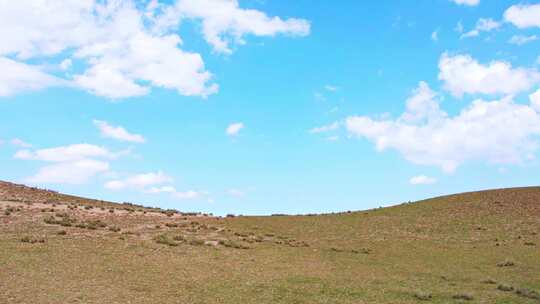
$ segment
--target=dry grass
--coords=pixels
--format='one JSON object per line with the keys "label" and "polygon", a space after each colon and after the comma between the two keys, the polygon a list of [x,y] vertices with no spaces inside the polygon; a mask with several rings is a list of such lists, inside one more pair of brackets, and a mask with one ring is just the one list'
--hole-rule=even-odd
{"label": "dry grass", "polygon": [[[73,197],[0,182],[0,284],[0,303],[328,303],[457,303],[467,301],[473,303],[537,303],[540,286],[540,254],[536,245],[540,240],[540,188],[508,189],[448,196],[384,209],[314,216],[232,217],[220,218],[140,207],[132,204],[116,204]],[[49,212],[54,203],[54,213]]]}

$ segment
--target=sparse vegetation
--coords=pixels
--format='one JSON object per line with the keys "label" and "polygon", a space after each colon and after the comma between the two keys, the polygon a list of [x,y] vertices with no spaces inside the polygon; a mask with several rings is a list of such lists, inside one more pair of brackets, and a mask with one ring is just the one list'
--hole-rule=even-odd
{"label": "sparse vegetation", "polygon": [[540,300],[540,293],[539,293],[536,291],[524,288],[520,288],[516,290],[516,294],[522,297],[523,297],[536,300]]}
{"label": "sparse vegetation", "polygon": [[515,288],[509,285],[503,284],[499,284],[497,288],[498,290],[508,292],[515,290],[513,289]]}
{"label": "sparse vegetation", "polygon": [[120,232],[121,230],[122,229],[117,226],[110,226],[109,229],[110,231],[115,232]]}
{"label": "sparse vegetation", "polygon": [[164,234],[160,234],[155,237],[154,240],[156,243],[165,245],[173,247],[178,246],[179,244],[172,240],[166,235]]}
{"label": "sparse vegetation", "polygon": [[424,301],[430,301],[432,299],[432,295],[428,293],[422,292],[418,292],[414,294],[414,297],[419,300]]}
{"label": "sparse vegetation", "polygon": [[35,244],[36,243],[45,243],[45,239],[43,238],[38,238],[27,236],[23,236],[20,240],[20,242],[25,243]]}
{"label": "sparse vegetation", "polygon": [[474,298],[471,294],[465,293],[461,293],[459,294],[453,295],[453,297],[451,298],[458,300],[472,301]]}
{"label": "sparse vegetation", "polygon": [[498,267],[510,267],[515,266],[515,263],[513,261],[509,260],[506,260],[497,264]]}
{"label": "sparse vegetation", "polygon": [[[164,217],[164,210],[138,207],[70,197],[26,189],[24,197],[17,191],[18,201],[12,201],[3,207],[23,208],[22,212],[0,222],[0,303],[27,303],[30,297],[35,304],[56,303],[60,299],[67,302],[102,303],[157,303],[312,303],[316,304],[397,303],[501,303],[532,304],[538,301],[539,253],[527,243],[538,243],[540,188],[502,190],[456,195],[369,211],[305,216],[295,216],[211,218],[200,214],[174,213],[172,218]],[[56,213],[41,213],[46,196],[50,206],[56,204]],[[0,183],[0,196],[10,192]],[[64,230],[61,223],[73,225]],[[511,282],[512,286],[499,282]],[[36,204],[29,208],[29,202]]]}

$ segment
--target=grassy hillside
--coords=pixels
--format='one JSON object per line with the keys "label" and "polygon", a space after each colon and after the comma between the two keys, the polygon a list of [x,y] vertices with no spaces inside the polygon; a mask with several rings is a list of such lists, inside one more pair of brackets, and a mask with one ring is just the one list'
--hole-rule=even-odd
{"label": "grassy hillside", "polygon": [[540,188],[506,189],[453,195],[383,209],[328,215],[217,218],[198,214],[183,214],[131,205],[89,200],[0,182],[0,303],[421,303],[540,303]]}

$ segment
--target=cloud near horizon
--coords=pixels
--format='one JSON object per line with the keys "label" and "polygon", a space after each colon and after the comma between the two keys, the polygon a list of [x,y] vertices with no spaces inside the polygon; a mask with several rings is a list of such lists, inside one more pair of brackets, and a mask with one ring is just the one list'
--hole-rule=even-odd
{"label": "cloud near horizon", "polygon": [[109,159],[115,159],[123,153],[113,153],[103,147],[89,144],[75,144],[73,145],[63,146],[45,149],[28,150],[28,149],[17,151],[14,155],[14,159],[25,160],[29,160],[45,162],[53,164],[43,166],[39,168],[37,173],[32,176],[25,179],[26,182],[33,184],[82,184],[99,174],[103,174],[109,171],[110,168]]}

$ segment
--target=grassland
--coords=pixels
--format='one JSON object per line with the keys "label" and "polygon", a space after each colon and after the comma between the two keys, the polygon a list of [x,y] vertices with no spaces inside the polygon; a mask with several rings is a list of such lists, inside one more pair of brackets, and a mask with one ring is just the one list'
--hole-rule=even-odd
{"label": "grassland", "polygon": [[199,214],[185,214],[126,204],[117,204],[80,198],[0,182],[0,303],[311,303],[540,303],[540,188],[506,189],[460,194],[368,211],[310,216],[235,217],[222,218]]}

